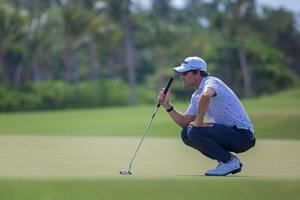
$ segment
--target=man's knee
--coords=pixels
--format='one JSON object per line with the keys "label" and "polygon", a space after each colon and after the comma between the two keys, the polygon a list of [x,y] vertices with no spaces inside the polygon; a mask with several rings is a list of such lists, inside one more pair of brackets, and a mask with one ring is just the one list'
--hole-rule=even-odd
{"label": "man's knee", "polygon": [[195,127],[191,128],[188,132],[187,130],[187,137],[191,144],[193,145],[197,145],[197,146],[201,145],[201,146],[206,144],[203,144],[207,139],[205,132],[205,128],[200,128]]}
{"label": "man's knee", "polygon": [[187,128],[183,128],[181,132],[181,136],[182,140],[184,143],[185,144],[189,146],[191,146],[190,142],[188,138],[187,132]]}
{"label": "man's knee", "polygon": [[194,127],[190,128],[183,128],[181,134],[182,139],[185,144],[189,146],[198,146],[205,142],[206,141],[205,132],[204,134],[205,130],[202,128],[197,128]]}
{"label": "man's knee", "polygon": [[191,141],[200,138],[198,137],[202,137],[201,130],[201,128],[192,127],[187,133],[187,136]]}

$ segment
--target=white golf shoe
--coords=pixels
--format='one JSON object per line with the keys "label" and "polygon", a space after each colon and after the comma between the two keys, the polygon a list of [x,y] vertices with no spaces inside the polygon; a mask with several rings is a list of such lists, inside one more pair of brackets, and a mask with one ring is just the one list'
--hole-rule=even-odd
{"label": "white golf shoe", "polygon": [[227,163],[219,162],[216,168],[214,169],[209,170],[204,174],[207,176],[225,176],[229,174],[235,174],[241,171],[242,165],[238,157],[234,155],[233,154],[231,158]]}

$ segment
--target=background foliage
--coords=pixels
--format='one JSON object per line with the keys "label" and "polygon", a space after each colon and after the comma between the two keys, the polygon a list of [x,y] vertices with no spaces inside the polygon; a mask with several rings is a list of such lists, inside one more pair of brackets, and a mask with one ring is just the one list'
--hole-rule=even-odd
{"label": "background foliage", "polygon": [[[293,86],[299,84],[300,60],[298,53],[300,49],[300,34],[293,13],[285,10],[257,6],[255,0],[225,0],[203,1],[186,0],[185,6],[179,9],[172,6],[169,0],[152,0],[149,8],[145,9],[136,1],[103,0],[45,1],[0,0],[0,111],[25,110],[134,104],[152,102],[151,95],[165,83],[168,76],[172,75],[171,68],[180,64],[185,57],[195,55],[202,57],[208,62],[208,68],[210,73],[221,78],[237,92],[239,96],[248,97],[257,96]],[[180,85],[175,85],[174,91],[182,98],[185,94]]]}

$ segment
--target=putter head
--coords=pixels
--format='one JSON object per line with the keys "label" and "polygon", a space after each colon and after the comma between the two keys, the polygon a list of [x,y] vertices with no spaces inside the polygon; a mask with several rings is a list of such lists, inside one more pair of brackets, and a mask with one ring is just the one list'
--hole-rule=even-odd
{"label": "putter head", "polygon": [[133,174],[129,171],[120,171],[120,175],[124,175],[125,176]]}

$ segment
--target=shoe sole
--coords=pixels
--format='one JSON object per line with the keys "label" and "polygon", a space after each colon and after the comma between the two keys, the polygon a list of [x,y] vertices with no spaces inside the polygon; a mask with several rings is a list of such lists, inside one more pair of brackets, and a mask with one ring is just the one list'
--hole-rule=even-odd
{"label": "shoe sole", "polygon": [[225,176],[231,174],[235,174],[240,172],[243,166],[241,162],[240,164],[240,168],[234,170],[225,174],[209,174],[205,173],[205,176]]}

